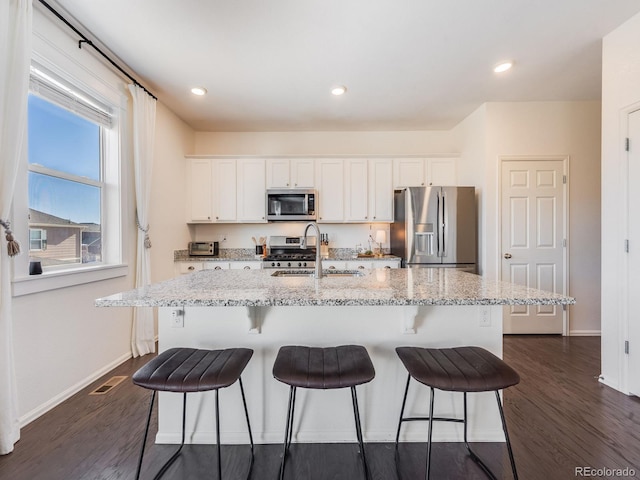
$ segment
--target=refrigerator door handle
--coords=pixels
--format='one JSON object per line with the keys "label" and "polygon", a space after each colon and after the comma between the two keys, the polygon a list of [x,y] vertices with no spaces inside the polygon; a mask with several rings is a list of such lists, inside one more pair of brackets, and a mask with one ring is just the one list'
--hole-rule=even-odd
{"label": "refrigerator door handle", "polygon": [[441,195],[438,190],[436,197],[437,201],[436,208],[436,240],[437,256],[439,257],[443,256],[441,254]]}
{"label": "refrigerator door handle", "polygon": [[441,232],[442,239],[441,244],[441,257],[446,257],[447,255],[446,248],[447,244],[446,237],[446,221],[448,212],[446,208],[446,195],[444,191],[442,193],[442,212],[441,217],[442,221],[439,227],[439,232]]}

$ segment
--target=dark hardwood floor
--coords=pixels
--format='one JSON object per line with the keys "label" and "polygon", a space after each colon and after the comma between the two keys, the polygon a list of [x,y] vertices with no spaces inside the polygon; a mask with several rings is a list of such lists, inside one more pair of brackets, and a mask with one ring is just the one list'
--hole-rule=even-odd
{"label": "dark hardwood floor", "polygon": [[[600,339],[592,337],[508,336],[504,342],[504,359],[521,373],[522,383],[505,391],[505,408],[520,478],[524,480],[560,480],[576,478],[575,467],[635,469],[632,477],[592,476],[588,478],[640,478],[640,399],[628,397],[598,383],[597,378],[600,372]],[[113,375],[130,375],[150,358],[144,357],[128,361],[97,382],[24,428],[21,439],[13,453],[0,457],[0,479],[23,480],[130,479],[134,477],[139,447],[149,396],[147,391],[132,385],[129,378],[104,396],[88,396],[89,392]],[[287,469],[287,479],[304,480],[349,480],[363,478],[355,444],[294,445]],[[459,444],[438,443],[434,445],[432,479],[471,480],[486,478]],[[175,480],[184,479],[214,478],[215,449],[211,446],[185,446],[183,453],[163,478]],[[397,480],[392,444],[374,443],[366,446],[373,480]],[[425,444],[402,444],[400,452],[400,480],[424,479]],[[252,480],[277,479],[280,450],[279,445],[257,445]],[[223,446],[223,475],[225,479],[240,479],[246,476],[248,446]],[[500,478],[511,478],[506,450],[503,444],[487,443],[475,445]],[[142,478],[152,478],[163,459],[170,455],[175,446],[149,445]]]}

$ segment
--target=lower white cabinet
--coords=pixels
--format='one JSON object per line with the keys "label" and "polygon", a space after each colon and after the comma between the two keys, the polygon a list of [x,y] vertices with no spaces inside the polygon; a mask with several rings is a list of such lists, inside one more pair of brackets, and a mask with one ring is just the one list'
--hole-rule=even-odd
{"label": "lower white cabinet", "polygon": [[212,261],[208,262],[204,262],[204,269],[207,270],[226,270],[230,269],[230,262]]}
{"label": "lower white cabinet", "polygon": [[252,269],[256,270],[262,269],[262,261],[235,261],[230,263],[230,269],[241,269],[248,270]]}

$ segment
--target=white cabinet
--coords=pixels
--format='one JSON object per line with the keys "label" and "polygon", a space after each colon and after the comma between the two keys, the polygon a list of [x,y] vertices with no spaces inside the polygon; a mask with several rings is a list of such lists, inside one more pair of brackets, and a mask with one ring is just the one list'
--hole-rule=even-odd
{"label": "white cabinet", "polygon": [[393,184],[394,188],[401,188],[413,186],[425,186],[429,185],[452,186],[457,185],[457,157],[443,157],[441,158],[397,158],[393,160]]}
{"label": "white cabinet", "polygon": [[262,261],[236,261],[232,262],[229,262],[230,266],[230,269],[234,270],[235,269],[239,270],[243,269],[244,270],[248,270],[252,269],[257,270],[262,269]]}
{"label": "white cabinet", "polygon": [[226,270],[230,269],[230,262],[212,261],[208,261],[210,262],[203,262],[203,266],[204,270]]}
{"label": "white cabinet", "polygon": [[393,160],[393,184],[394,188],[399,188],[415,186],[425,186],[425,159],[421,158],[397,158]]}
{"label": "white cabinet", "polygon": [[190,222],[211,222],[213,215],[212,207],[213,207],[212,195],[213,189],[212,165],[211,160],[205,159],[194,159],[188,163],[188,183],[187,192],[190,194],[187,211],[187,220]]}
{"label": "white cabinet", "polygon": [[203,269],[203,262],[194,262],[188,261],[190,262],[175,262],[174,268],[176,275],[181,275],[193,273],[199,271]]}
{"label": "white cabinet", "polygon": [[234,222],[237,218],[237,184],[236,159],[216,159],[212,161],[213,163],[213,210],[215,222]]}
{"label": "white cabinet", "polygon": [[428,185],[447,186],[453,186],[457,185],[457,158],[427,158],[426,173],[426,181]]}
{"label": "white cabinet", "polygon": [[319,159],[316,165],[319,201],[317,206],[318,214],[317,221],[323,223],[339,223],[344,221],[344,159]]}
{"label": "white cabinet", "polygon": [[315,184],[314,179],[314,159],[297,159],[273,158],[266,161],[266,184],[267,188],[314,188]]}
{"label": "white cabinet", "polygon": [[374,222],[393,222],[393,164],[392,159],[386,158],[369,159],[368,170],[368,218]]}
{"label": "white cabinet", "polygon": [[323,260],[322,263],[323,271],[324,269],[337,270],[345,270],[347,267],[347,262],[345,261],[329,260]]}
{"label": "white cabinet", "polygon": [[369,218],[369,204],[368,200],[369,196],[368,173],[368,161],[365,159],[346,159],[344,162],[344,170],[345,174],[344,181],[345,202],[344,215],[345,222],[366,222]]}
{"label": "white cabinet", "polygon": [[262,223],[266,222],[265,175],[264,161],[261,159],[239,159],[237,162],[237,209],[238,211],[237,220],[244,223]]}

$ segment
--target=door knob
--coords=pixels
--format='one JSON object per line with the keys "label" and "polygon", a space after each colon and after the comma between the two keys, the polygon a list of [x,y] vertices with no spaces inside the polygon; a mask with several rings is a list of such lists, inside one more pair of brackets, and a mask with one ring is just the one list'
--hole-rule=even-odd
{"label": "door knob", "polygon": [[505,259],[511,259],[512,257],[513,256],[509,253],[505,253],[504,256]]}

